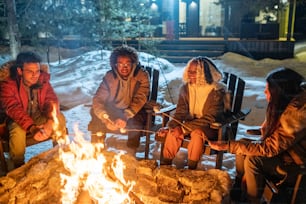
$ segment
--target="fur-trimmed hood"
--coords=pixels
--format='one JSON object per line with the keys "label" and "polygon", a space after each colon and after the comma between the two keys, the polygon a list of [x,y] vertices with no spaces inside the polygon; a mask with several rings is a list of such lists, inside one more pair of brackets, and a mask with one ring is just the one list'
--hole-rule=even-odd
{"label": "fur-trimmed hood", "polygon": [[184,70],[183,77],[183,81],[184,83],[188,83],[189,82],[188,77],[188,70],[191,64],[196,62],[197,64],[197,77],[196,85],[200,85],[211,84],[214,82],[219,82],[222,80],[223,76],[223,75],[212,61],[212,60],[206,57],[196,57],[189,60]]}

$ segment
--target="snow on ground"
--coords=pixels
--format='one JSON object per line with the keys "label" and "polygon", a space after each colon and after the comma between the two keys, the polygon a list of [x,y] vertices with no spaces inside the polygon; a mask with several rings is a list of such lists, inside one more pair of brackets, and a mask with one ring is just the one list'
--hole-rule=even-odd
{"label": "snow on ground", "polygon": [[[79,129],[83,132],[86,139],[90,140],[90,132],[87,131],[87,126],[90,120],[89,114],[92,97],[100,83],[103,75],[109,68],[109,51],[91,51],[80,55],[56,62],[50,64],[51,81],[64,109],[63,113],[66,117],[70,138],[73,138],[73,127],[77,124]],[[243,107],[249,107],[253,110],[244,121],[240,123],[237,138],[245,137],[245,131],[251,127],[260,125],[264,118],[266,104],[263,92],[265,84],[265,76],[270,70],[281,66],[291,67],[305,76],[306,74],[305,68],[306,62],[306,55],[299,53],[299,58],[280,60],[265,59],[261,60],[253,60],[237,54],[231,53],[227,53],[224,55],[213,59],[214,61],[221,70],[234,73],[243,78],[246,82],[245,96],[243,103]],[[181,79],[183,68],[186,64],[172,64],[163,59],[152,56],[145,53],[140,53],[140,61],[145,66],[150,66],[160,70],[160,87],[158,101],[164,105],[177,102],[178,89],[181,83]],[[108,134],[105,142],[109,151],[119,151],[132,152],[125,144],[128,136]],[[235,175],[235,156],[228,153],[224,154],[223,165],[223,169],[229,173],[233,179]],[[26,160],[43,151],[52,147],[51,141],[48,141],[43,143],[27,148],[26,156]],[[150,153],[149,158],[158,160],[160,152],[160,144],[154,141],[154,136],[152,133],[150,141]],[[187,161],[187,150],[181,149],[174,160],[174,164],[179,168],[183,168]],[[203,156],[198,166],[199,169],[209,169],[215,166],[214,156]],[[145,136],[141,140],[141,146],[137,149],[136,157],[140,158],[144,158],[144,154]],[[0,56],[0,63],[8,60],[7,56]]]}

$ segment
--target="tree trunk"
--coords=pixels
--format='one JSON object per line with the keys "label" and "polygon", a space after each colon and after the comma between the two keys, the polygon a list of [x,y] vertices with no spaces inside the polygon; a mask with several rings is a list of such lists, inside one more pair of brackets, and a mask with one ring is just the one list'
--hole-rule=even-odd
{"label": "tree trunk", "polygon": [[10,47],[11,55],[14,60],[19,52],[21,43],[20,42],[19,31],[16,16],[16,9],[15,0],[6,0],[5,3],[6,1],[8,15],[8,19],[7,21],[9,29],[9,33]]}

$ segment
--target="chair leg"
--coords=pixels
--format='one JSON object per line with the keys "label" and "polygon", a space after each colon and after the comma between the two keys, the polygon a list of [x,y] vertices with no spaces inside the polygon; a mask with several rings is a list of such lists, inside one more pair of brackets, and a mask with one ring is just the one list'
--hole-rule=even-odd
{"label": "chair leg", "polygon": [[163,161],[164,160],[163,153],[164,146],[164,142],[161,143],[160,157],[160,161]]}
{"label": "chair leg", "polygon": [[264,190],[262,198],[262,201],[266,203],[266,204],[270,204],[274,194],[268,185],[266,183]]}
{"label": "chair leg", "polygon": [[8,172],[7,163],[5,159],[3,146],[3,142],[1,141],[0,140],[1,145],[0,143],[0,156],[1,168],[4,173],[7,173]]}
{"label": "chair leg", "polygon": [[[215,168],[217,169],[221,169],[222,168],[223,158],[223,151],[218,151],[217,153],[216,160],[216,164]],[[220,126],[218,129],[218,141],[222,141],[223,139],[223,131],[224,131],[222,127]]]}
{"label": "chair leg", "polygon": [[291,204],[294,204],[296,199],[297,193],[299,189],[300,185],[303,175],[304,174],[299,173],[301,174],[298,174],[295,184],[293,194],[292,192]]}
{"label": "chair leg", "polygon": [[150,146],[149,148],[150,142],[150,133],[148,132],[151,128],[152,120],[152,114],[153,110],[147,110],[146,113],[147,111],[147,115],[146,128],[145,126],[146,130],[148,130],[145,134],[146,138],[145,147],[145,159],[148,159],[149,155],[149,150]]}
{"label": "chair leg", "polygon": [[222,168],[223,158],[223,153],[225,152],[221,151],[218,151],[216,158],[216,163],[215,168],[217,169],[221,169]]}

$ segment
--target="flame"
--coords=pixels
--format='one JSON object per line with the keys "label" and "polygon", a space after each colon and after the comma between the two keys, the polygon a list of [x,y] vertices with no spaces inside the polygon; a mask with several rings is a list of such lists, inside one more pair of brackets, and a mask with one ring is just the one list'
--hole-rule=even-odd
{"label": "flame", "polygon": [[[78,203],[78,198],[82,196],[90,196],[85,203],[131,203],[129,193],[132,188],[135,184],[135,182],[125,181],[123,170],[126,168],[123,161],[120,158],[122,154],[120,153],[113,158],[113,160],[110,165],[103,153],[104,147],[104,143],[91,143],[85,140],[82,132],[78,128],[77,124],[74,125],[74,129],[75,135],[72,142],[67,135],[62,136],[60,131],[58,131],[59,127],[59,121],[57,115],[57,110],[55,105],[53,105],[52,115],[53,121],[53,130],[55,134],[55,139],[59,145],[59,157],[63,164],[67,172],[60,174],[61,180],[61,190],[62,196],[61,200],[63,204]],[[113,172],[113,176],[109,172]],[[84,203],[82,200],[80,203]]]}
{"label": "flame", "polygon": [[66,140],[68,139],[67,135],[62,135],[62,133],[59,129],[59,124],[60,124],[59,120],[57,116],[57,105],[55,104],[52,105],[52,110],[51,114],[53,121],[53,133],[54,131],[53,136],[54,137],[53,140],[54,140],[59,144],[64,144],[69,141]]}
{"label": "flame", "polygon": [[[116,155],[113,159],[112,164],[108,164],[107,160],[103,153],[104,147],[104,143],[95,143],[93,144],[85,140],[82,134],[78,129],[76,124],[74,128],[75,135],[74,140],[68,144],[60,146],[59,151],[60,159],[62,160],[67,173],[60,173],[62,189],[62,203],[64,204],[77,203],[77,199],[81,192],[87,192],[92,202],[97,203],[130,203],[129,192],[135,183],[129,181],[125,181],[123,171],[125,168],[124,162],[120,159],[121,154]],[[111,170],[115,176],[110,175]]]}

